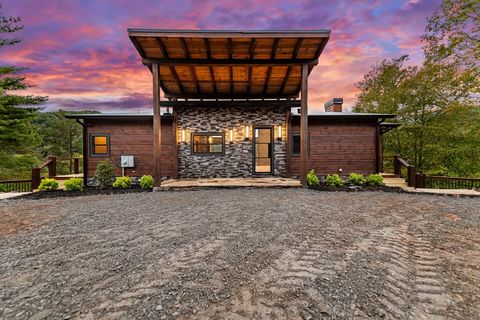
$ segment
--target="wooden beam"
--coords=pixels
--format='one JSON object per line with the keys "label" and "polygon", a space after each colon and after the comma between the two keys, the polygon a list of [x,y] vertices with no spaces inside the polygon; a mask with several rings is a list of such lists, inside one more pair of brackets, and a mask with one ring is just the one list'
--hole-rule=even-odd
{"label": "wooden beam", "polygon": [[152,65],[153,102],[153,120],[154,146],[153,150],[154,154],[154,179],[156,187],[160,187],[161,183],[161,153],[162,149],[161,144],[161,125],[160,102],[160,97],[159,76],[160,68],[158,64]]}
{"label": "wooden beam", "polygon": [[[229,67],[230,79],[230,92],[232,93],[234,92],[233,73],[233,66],[230,65]],[[233,60],[233,50],[232,39],[230,38],[228,38],[228,51],[229,59],[232,60]]]}
{"label": "wooden beam", "polygon": [[226,107],[233,106],[237,107],[254,108],[261,106],[280,107],[300,107],[300,100],[267,100],[259,101],[261,100],[253,101],[210,101],[206,100],[202,101],[193,101],[161,101],[160,104],[161,107],[178,107],[182,106],[193,107]]}
{"label": "wooden beam", "polygon": [[[250,56],[250,60],[252,60],[254,59],[255,43],[255,38],[252,38],[250,44],[249,50]],[[248,79],[247,92],[249,93],[251,92],[251,88],[252,72],[252,66],[249,66],[248,71]]]}
{"label": "wooden beam", "polygon": [[297,98],[299,94],[281,94],[277,93],[273,94],[266,94],[260,93],[256,94],[238,93],[230,93],[227,92],[223,93],[203,93],[199,94],[191,93],[177,94],[173,94],[165,93],[166,98],[191,99],[280,99]]}
{"label": "wooden beam", "polygon": [[145,65],[155,64],[164,65],[200,65],[204,66],[227,65],[245,65],[256,66],[254,65],[273,66],[281,65],[290,66],[307,64],[310,65],[314,65],[318,64],[318,59],[210,59],[169,59],[171,58],[164,59],[145,58],[141,61]]}
{"label": "wooden beam", "polygon": [[[211,58],[211,54],[209,40],[206,38],[202,39],[204,40],[205,52],[206,52],[207,60],[210,60]],[[213,84],[213,90],[215,94],[217,92],[216,79],[215,81],[213,66],[209,66],[210,77],[211,77]]]}
{"label": "wooden beam", "polygon": [[308,98],[308,64],[303,64],[301,72],[302,77],[301,96],[301,108],[300,131],[300,147],[301,163],[300,178],[302,186],[307,186],[308,155],[308,106],[307,102]]}

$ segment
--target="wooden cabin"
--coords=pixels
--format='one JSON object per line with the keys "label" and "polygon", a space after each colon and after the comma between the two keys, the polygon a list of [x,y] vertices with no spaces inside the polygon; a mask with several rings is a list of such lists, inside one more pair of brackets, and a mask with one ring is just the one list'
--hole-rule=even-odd
{"label": "wooden cabin", "polygon": [[[152,73],[153,112],[149,114],[88,114],[68,115],[84,125],[84,174],[86,184],[93,178],[97,162],[107,160],[117,165],[116,174],[137,177],[147,174],[152,174],[158,187],[165,178],[243,177],[277,176],[282,177],[298,177],[306,185],[306,173],[313,168],[318,174],[345,173],[353,172],[366,174],[379,172],[382,160],[382,134],[386,129],[385,120],[394,116],[387,114],[366,114],[342,112],[342,99],[334,98],[325,104],[325,113],[308,114],[308,77],[314,69],[330,35],[330,30],[300,31],[201,31],[128,29],[129,36],[143,63]],[[121,169],[123,159],[132,163]]]}

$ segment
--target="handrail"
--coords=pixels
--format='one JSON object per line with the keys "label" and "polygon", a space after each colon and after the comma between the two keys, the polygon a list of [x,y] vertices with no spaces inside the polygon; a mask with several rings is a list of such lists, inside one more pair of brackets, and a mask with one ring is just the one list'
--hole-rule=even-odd
{"label": "handrail", "polygon": [[401,168],[402,166],[406,168],[407,170],[407,176],[406,180],[409,187],[416,187],[416,174],[417,174],[415,166],[410,164],[404,159],[399,155],[395,155],[394,158],[394,174],[396,174],[400,175],[401,173]]}
{"label": "handrail", "polygon": [[42,168],[48,167],[48,177],[53,179],[56,175],[56,162],[57,158],[55,157],[47,157],[49,158],[45,161],[39,166],[32,169],[32,189],[36,189],[40,185],[41,179],[40,172]]}

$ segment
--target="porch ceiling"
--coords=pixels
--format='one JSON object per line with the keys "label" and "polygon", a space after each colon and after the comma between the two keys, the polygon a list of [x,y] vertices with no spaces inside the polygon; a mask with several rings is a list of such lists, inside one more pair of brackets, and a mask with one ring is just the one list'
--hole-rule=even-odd
{"label": "porch ceiling", "polygon": [[218,31],[174,30],[128,29],[129,37],[142,58],[142,62],[150,68],[153,63],[160,66],[159,79],[161,88],[167,98],[182,99],[277,99],[298,97],[301,87],[301,64],[308,64],[311,73],[329,38],[330,30],[294,31]]}

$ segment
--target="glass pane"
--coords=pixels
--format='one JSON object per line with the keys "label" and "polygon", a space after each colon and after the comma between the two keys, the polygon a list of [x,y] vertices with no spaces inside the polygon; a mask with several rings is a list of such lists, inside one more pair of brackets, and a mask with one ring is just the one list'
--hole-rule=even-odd
{"label": "glass pane", "polygon": [[256,142],[259,143],[267,143],[271,142],[271,129],[256,129]]}
{"label": "glass pane", "polygon": [[193,140],[194,140],[194,144],[207,144],[208,142],[208,136],[204,135],[194,135]]}
{"label": "glass pane", "polygon": [[96,145],[95,147],[94,145],[94,153],[97,154],[107,154],[107,146],[100,146]]}
{"label": "glass pane", "polygon": [[223,136],[211,136],[211,138],[209,142],[212,144],[222,144],[223,142]]}
{"label": "glass pane", "polygon": [[223,145],[221,144],[214,144],[210,145],[210,152],[215,153],[221,153],[223,152],[222,148],[223,150]]}
{"label": "glass pane", "polygon": [[92,142],[96,145],[106,145],[107,143],[107,137],[105,136],[94,136],[94,142]]}
{"label": "glass pane", "polygon": [[292,138],[292,153],[295,154],[299,154],[300,152],[300,136],[298,135],[293,135]]}
{"label": "glass pane", "polygon": [[255,156],[257,157],[261,157],[268,158],[269,156],[269,144],[256,144],[255,152]]}
{"label": "glass pane", "polygon": [[210,150],[209,149],[207,144],[195,144],[194,147],[194,152],[197,153],[206,153]]}

